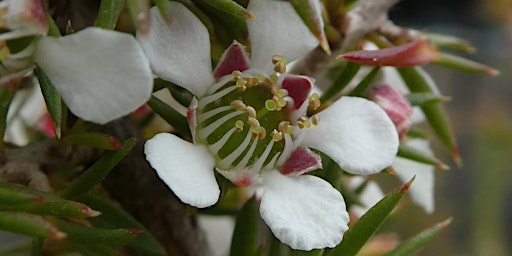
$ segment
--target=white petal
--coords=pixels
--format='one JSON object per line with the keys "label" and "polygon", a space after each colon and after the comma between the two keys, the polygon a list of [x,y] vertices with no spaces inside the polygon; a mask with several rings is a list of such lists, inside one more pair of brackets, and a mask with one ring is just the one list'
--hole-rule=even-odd
{"label": "white petal", "polygon": [[171,24],[167,24],[156,7],[151,9],[151,20],[149,33],[146,35],[136,35],[149,60],[152,68],[155,73],[162,78],[172,82],[189,90],[196,96],[202,96],[208,87],[214,83],[211,64],[209,35],[207,29],[196,16],[180,3],[174,2],[169,2],[172,20]]}
{"label": "white petal", "polygon": [[309,30],[293,8],[290,3],[282,1],[257,0],[259,1],[250,1],[247,10],[257,18],[253,20],[248,20],[248,29],[252,44],[251,49],[251,58],[253,67],[269,71],[272,56],[277,54],[285,57],[290,62],[304,55],[318,45],[319,42]]}
{"label": "white petal", "polygon": [[90,27],[72,35],[58,38],[44,37],[37,43],[34,57],[36,62],[46,73],[62,96],[65,102],[74,114],[86,120],[102,124],[130,113],[145,103],[149,98],[152,91],[153,81],[149,64],[136,40],[130,34]]}
{"label": "white petal", "polygon": [[293,249],[308,250],[318,248],[333,247],[340,243],[344,233],[348,228],[347,224],[349,219],[344,200],[340,193],[327,182],[317,177],[309,175],[295,176],[285,176],[276,171],[270,171],[263,174],[263,193],[260,208],[260,214],[272,231],[275,236],[284,243],[290,245]]}
{"label": "white petal", "polygon": [[386,113],[376,104],[363,98],[351,97],[343,97],[326,109],[318,114],[320,118],[319,125],[315,128],[306,129],[307,133],[304,138],[303,145],[317,149],[328,155],[341,166],[340,167],[348,172],[356,174],[370,174],[379,172],[386,167],[390,166],[396,154],[399,142],[396,129]]}
{"label": "white petal", "polygon": [[[412,177],[416,176],[414,182],[411,186],[408,193],[409,193],[413,202],[422,207],[426,213],[432,213],[434,210],[434,167],[430,165],[420,163],[403,158],[397,157],[394,161],[392,165],[398,176],[403,183],[408,182]],[[428,141],[419,139],[414,139],[407,141],[407,145],[418,150],[431,155],[432,153]]]}
{"label": "white petal", "polygon": [[146,158],[154,169],[156,170],[159,176],[180,199],[182,202],[201,208],[211,206],[217,202],[220,194],[220,190],[216,181],[213,170],[214,160],[207,151],[205,147],[187,142],[171,134],[165,133],[161,133],[146,142],[145,147]]}

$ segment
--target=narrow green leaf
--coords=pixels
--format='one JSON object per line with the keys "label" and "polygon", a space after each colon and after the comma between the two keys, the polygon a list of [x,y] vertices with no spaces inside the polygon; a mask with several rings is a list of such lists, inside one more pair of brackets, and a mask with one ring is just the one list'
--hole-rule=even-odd
{"label": "narrow green leaf", "polygon": [[117,245],[121,245],[126,244],[134,240],[141,231],[130,229],[109,229],[84,226],[60,219],[55,220],[55,224],[60,230],[64,231],[67,235],[66,239],[75,242],[82,244]]}
{"label": "narrow green leaf", "polygon": [[124,6],[125,0],[102,0],[99,9],[97,18],[95,22],[95,26],[98,27],[111,30],[115,28],[117,21],[122,10]]}
{"label": "narrow green leaf", "polygon": [[477,74],[483,74],[495,76],[499,75],[500,73],[499,71],[483,64],[474,61],[458,56],[446,53],[439,53],[439,58],[432,63],[436,64],[451,68],[470,73]]}
{"label": "narrow green leaf", "polygon": [[400,144],[397,154],[397,156],[419,162],[434,166],[434,167],[439,168],[444,170],[448,170],[449,166],[445,164],[441,161],[435,157],[424,153],[419,151],[415,149],[402,144],[401,146]]}
{"label": "narrow green leaf", "polygon": [[429,40],[437,46],[442,49],[451,50],[456,50],[471,53],[475,52],[475,48],[473,47],[469,41],[454,36],[432,33],[425,33],[425,34]]}
{"label": "narrow green leaf", "polygon": [[42,69],[40,67],[36,67],[34,71],[38,79],[43,96],[54,127],[55,133],[57,138],[61,137],[62,108],[63,106],[60,94],[59,93],[54,86]]}
{"label": "narrow green leaf", "polygon": [[42,252],[44,241],[44,239],[40,237],[34,237],[33,239],[32,237],[31,250],[31,256],[41,256],[43,255]]}
{"label": "narrow green leaf", "polygon": [[137,143],[137,139],[127,139],[123,144],[123,146],[120,150],[107,152],[106,154],[89,168],[79,177],[76,180],[63,190],[60,193],[62,197],[67,198],[75,198],[81,195],[86,193],[93,188],[105,178],[108,174],[117,164],[120,161],[126,156]]}
{"label": "narrow green leaf", "polygon": [[152,1],[158,9],[165,21],[166,19],[167,24],[170,25],[172,24],[172,18],[170,15],[170,8],[169,0],[152,0]]}
{"label": "narrow green leaf", "polygon": [[118,248],[107,246],[108,245],[91,244],[73,243],[73,248],[77,250],[82,256],[116,256],[123,255]]}
{"label": "narrow green leaf", "polygon": [[242,6],[235,1],[231,0],[202,0],[200,1],[210,6],[219,10],[230,14],[240,18],[247,19],[255,19],[255,17]]}
{"label": "narrow green leaf", "polygon": [[258,247],[258,223],[259,215],[257,203],[255,197],[253,197],[249,200],[248,200],[240,211],[237,217],[234,232],[232,237],[230,253],[231,256],[244,255],[253,255],[256,251]]}
{"label": "narrow green leaf", "polygon": [[435,102],[435,101],[440,102],[444,102],[450,100],[450,97],[446,96],[439,95],[429,92],[422,92],[424,93],[418,92],[420,93],[411,93],[407,95],[406,96],[412,106],[420,106],[426,103]]}
{"label": "narrow green leaf", "polygon": [[132,228],[143,231],[142,233],[136,237],[134,241],[127,246],[134,248],[145,255],[166,255],[166,250],[150,233],[146,231],[144,226],[135,219],[116,204],[106,199],[90,193],[88,193],[78,198],[79,201],[88,205],[102,212],[100,216],[88,219],[88,221],[97,227],[106,228]]}
{"label": "narrow green leaf", "polygon": [[339,255],[348,256],[352,256],[356,254],[373,235],[396,206],[405,192],[409,189],[414,179],[414,177],[411,181],[389,193],[381,200],[361,217],[344,235],[344,237],[341,243],[327,254],[329,256],[335,256]]}
{"label": "narrow green leaf", "polygon": [[48,215],[62,217],[68,217],[81,218],[97,216],[99,213],[85,205],[74,201],[66,200],[49,193],[44,192],[31,188],[16,184],[6,183],[0,182],[0,210],[5,211],[19,211],[41,215]]}
{"label": "narrow green leaf", "polygon": [[137,30],[137,31],[143,35],[146,35],[149,31],[149,25],[150,21],[149,14],[149,9],[150,5],[149,0],[126,0],[126,6]]}
{"label": "narrow green leaf", "polygon": [[183,106],[187,107],[188,108],[189,107],[194,96],[194,95],[189,92],[189,91],[171,83],[168,83],[166,86],[175,100]]}
{"label": "narrow green leaf", "polygon": [[172,126],[177,132],[183,136],[191,137],[190,129],[189,128],[187,119],[177,111],[156,97],[152,95],[147,104],[159,115]]}
{"label": "narrow green leaf", "polygon": [[55,22],[49,13],[47,13],[47,18],[49,26],[49,31],[48,29],[47,35],[53,37],[60,37],[61,35],[61,34]]}
{"label": "narrow green leaf", "polygon": [[320,5],[314,3],[319,1],[315,0],[290,0],[291,3],[297,13],[309,29],[315,36],[319,42],[321,47],[327,54],[331,53],[330,47],[325,34],[321,14],[319,9]]}
{"label": "narrow green leaf", "polygon": [[5,163],[4,143],[4,139],[3,139],[6,131],[7,125],[7,114],[11,103],[15,93],[15,87],[13,86],[4,86],[6,87],[0,88],[0,134],[1,138],[0,143],[0,163]]}
{"label": "narrow green leaf", "polygon": [[347,86],[357,73],[362,65],[355,63],[351,62],[347,62],[343,69],[343,70],[328,89],[324,92],[320,98],[321,103],[323,104],[333,97],[334,97],[338,94]]}
{"label": "narrow green leaf", "polygon": [[[452,133],[447,116],[443,107],[440,102],[434,101],[423,104],[421,108],[434,131],[446,148],[451,152],[452,156],[459,166],[461,164],[461,160],[458,151],[455,139]],[[431,88],[436,86],[431,84],[431,78],[426,75],[420,68],[399,68],[397,69],[405,83],[412,93],[433,93]]]}
{"label": "narrow green leaf", "polygon": [[357,96],[361,97],[372,83],[378,74],[380,70],[380,68],[378,67],[374,67],[371,72],[366,75],[364,79],[363,78],[349,95],[350,96]]}
{"label": "narrow green leaf", "polygon": [[63,239],[67,235],[58,229],[51,223],[39,216],[34,215],[25,213],[15,212],[6,212],[0,211],[0,230],[30,236],[40,237],[52,239]]}
{"label": "narrow green leaf", "polygon": [[110,135],[102,133],[92,132],[87,132],[83,133],[74,133],[64,137],[62,141],[69,144],[80,145],[85,145],[97,148],[109,150],[118,150],[123,147],[122,142],[116,138]]}
{"label": "narrow green leaf", "polygon": [[406,256],[414,254],[423,248],[423,246],[435,237],[445,228],[452,222],[452,217],[448,219],[439,223],[432,227],[404,241],[392,251],[388,252],[385,256]]}

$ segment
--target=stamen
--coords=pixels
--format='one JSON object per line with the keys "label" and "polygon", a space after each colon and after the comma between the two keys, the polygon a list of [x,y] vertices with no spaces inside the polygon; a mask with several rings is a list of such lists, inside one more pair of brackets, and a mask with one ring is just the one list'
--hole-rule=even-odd
{"label": "stamen", "polygon": [[246,81],[243,79],[240,79],[236,80],[236,85],[237,91],[241,92],[245,91],[247,87],[246,86]]}
{"label": "stamen", "polygon": [[254,118],[255,118],[257,113],[256,113],[255,109],[251,106],[248,106],[243,109],[243,110],[249,117]]}
{"label": "stamen", "polygon": [[243,159],[238,163],[235,169],[240,169],[246,166],[250,159],[253,155],[256,148],[257,144],[259,140],[257,138],[255,141],[254,139],[248,151],[245,155]]}
{"label": "stamen", "polygon": [[244,101],[239,100],[235,100],[231,102],[230,106],[239,111],[243,111],[246,107],[246,105],[242,102]]}
{"label": "stamen", "polygon": [[317,115],[313,115],[310,120],[311,120],[312,125],[315,127],[317,126],[320,120],[320,117]]}
{"label": "stamen", "polygon": [[236,132],[240,132],[243,131],[244,123],[242,120],[237,120],[235,123],[235,130]]}
{"label": "stamen", "polygon": [[275,101],[269,99],[265,101],[265,109],[269,110],[270,111],[275,111],[277,109],[277,105]]}
{"label": "stamen", "polygon": [[272,85],[276,84],[278,80],[278,76],[276,74],[272,74],[270,75],[269,75],[267,79],[270,84]]}
{"label": "stamen", "polygon": [[298,121],[297,122],[298,125],[300,129],[302,129],[309,128],[311,125],[311,123],[307,117],[300,117]]}
{"label": "stamen", "polygon": [[232,111],[232,107],[228,106],[223,106],[206,112],[204,113],[199,113],[197,116],[197,120],[198,122],[202,122],[216,115],[217,114],[230,110]]}
{"label": "stamen", "polygon": [[274,129],[271,133],[271,134],[273,141],[277,142],[282,140],[283,138],[283,134],[282,132],[278,132],[278,131]]}
{"label": "stamen", "polygon": [[208,147],[208,148],[213,155],[218,155],[218,151],[222,148],[223,144],[224,146],[228,140],[235,131],[235,128],[231,128],[227,133],[223,135],[223,137],[213,144],[209,146]]}
{"label": "stamen", "polygon": [[206,127],[200,128],[198,134],[201,139],[204,140],[218,128],[230,119],[242,114],[242,113],[237,111],[228,114],[217,120],[212,123]]}
{"label": "stamen", "polygon": [[201,98],[198,105],[198,108],[201,109],[208,104],[209,104],[221,98],[229,93],[233,91],[238,87],[235,86],[230,86],[218,92],[208,96]]}
{"label": "stamen", "polygon": [[[251,169],[259,171],[262,167],[265,161],[268,157],[273,147],[274,143],[274,141],[272,140],[270,140],[261,156],[258,159],[252,166]],[[279,155],[278,153],[277,155]]]}
{"label": "stamen", "polygon": [[277,163],[278,166],[282,165],[288,158],[295,148],[293,141],[290,134],[284,134],[284,138],[285,142],[284,144],[284,148],[281,155],[278,160]]}
{"label": "stamen", "polygon": [[235,70],[232,72],[232,76],[235,80],[240,78],[242,74],[239,70]]}
{"label": "stamen", "polygon": [[310,96],[309,101],[308,109],[315,110],[321,105],[320,99],[318,94],[316,93],[314,93]]}
{"label": "stamen", "polygon": [[242,154],[249,145],[252,135],[249,131],[244,140],[234,151],[224,158],[218,163],[221,169],[228,169],[233,166],[232,165],[235,160]]}

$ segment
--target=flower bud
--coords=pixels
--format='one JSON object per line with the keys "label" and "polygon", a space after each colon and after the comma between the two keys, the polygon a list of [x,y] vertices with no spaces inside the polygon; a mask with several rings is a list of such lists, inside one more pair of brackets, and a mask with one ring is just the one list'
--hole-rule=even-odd
{"label": "flower bud", "polygon": [[368,98],[377,103],[380,107],[384,109],[387,114],[395,125],[400,139],[406,134],[412,125],[410,118],[412,114],[412,108],[408,100],[398,91],[393,87],[389,85],[385,84],[376,85],[369,89]]}
{"label": "flower bud", "polygon": [[0,3],[0,28],[6,28],[11,31],[0,34],[0,40],[8,40],[31,35],[45,35],[47,32],[49,27],[47,19],[45,6],[41,0],[5,0]]}

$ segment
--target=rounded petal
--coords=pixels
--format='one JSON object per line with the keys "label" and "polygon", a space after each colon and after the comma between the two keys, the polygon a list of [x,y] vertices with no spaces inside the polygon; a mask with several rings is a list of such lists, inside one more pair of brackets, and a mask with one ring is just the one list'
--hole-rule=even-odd
{"label": "rounded petal", "polygon": [[349,219],[344,200],[340,193],[327,182],[317,177],[309,175],[295,176],[285,176],[276,171],[270,171],[263,174],[263,193],[260,208],[260,214],[277,238],[294,249],[305,250],[309,250],[317,248],[334,247],[341,242],[344,233],[348,228],[347,224]]}
{"label": "rounded petal", "polygon": [[153,82],[151,71],[148,62],[136,40],[129,34],[91,27],[71,35],[59,38],[43,37],[37,43],[34,57],[35,61],[45,72],[60,93],[63,99],[73,113],[84,120],[102,124],[125,115],[135,110],[148,100],[152,92]]}
{"label": "rounded petal", "polygon": [[352,97],[342,97],[326,109],[318,114],[320,120],[317,127],[306,130],[307,134],[304,136],[303,145],[319,150],[328,155],[339,164],[342,169],[354,174],[361,174],[365,175],[379,172],[385,168],[390,166],[397,152],[399,143],[396,130],[392,122],[382,108],[373,102],[362,98]]}
{"label": "rounded petal", "polygon": [[156,6],[150,10],[151,19],[150,28],[148,35],[136,35],[149,60],[154,73],[164,79],[172,82],[189,90],[196,96],[202,96],[205,92],[214,82],[212,74],[210,51],[210,44],[208,31],[198,18],[183,5],[176,2],[169,2],[170,8],[170,14],[172,18],[172,23],[168,24],[162,17]]}
{"label": "rounded petal", "polygon": [[217,202],[220,194],[220,190],[216,181],[213,170],[214,160],[203,146],[193,144],[185,141],[171,134],[165,133],[161,133],[146,142],[145,147],[146,158],[151,165],[157,172],[159,176],[180,199],[182,201],[193,206],[201,208],[211,206]]}
{"label": "rounded petal", "polygon": [[290,62],[304,55],[309,51],[316,47],[319,43],[315,37],[309,30],[293,8],[290,3],[283,1],[250,1],[247,10],[257,17],[253,20],[248,20],[248,29],[252,44],[251,57],[253,68],[263,69],[268,72],[272,66],[271,59],[273,55],[282,55]]}
{"label": "rounded petal", "polygon": [[[426,213],[432,214],[434,210],[434,167],[430,165],[424,164],[404,158],[396,157],[392,164],[393,168],[402,182],[408,182],[411,178],[415,176],[415,180],[408,193],[409,193],[413,202],[422,207]],[[428,141],[420,139],[413,139],[408,141],[407,140],[407,145],[428,154],[432,154]]]}

